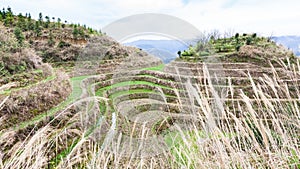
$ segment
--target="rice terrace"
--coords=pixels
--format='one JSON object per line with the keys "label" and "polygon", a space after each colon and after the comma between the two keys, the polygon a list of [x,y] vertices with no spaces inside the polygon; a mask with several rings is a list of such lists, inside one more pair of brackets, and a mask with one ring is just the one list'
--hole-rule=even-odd
{"label": "rice terrace", "polygon": [[8,8],[0,12],[0,169],[19,168],[195,168],[300,168],[300,62],[293,52],[275,42],[269,37],[260,36],[255,33],[235,33],[230,36],[223,36],[214,32],[203,35],[203,38],[183,51],[178,51],[178,57],[169,63],[164,63],[158,58],[136,47],[124,46],[106,34],[84,25],[74,24],[40,13],[38,19],[32,19],[29,13],[16,15]]}

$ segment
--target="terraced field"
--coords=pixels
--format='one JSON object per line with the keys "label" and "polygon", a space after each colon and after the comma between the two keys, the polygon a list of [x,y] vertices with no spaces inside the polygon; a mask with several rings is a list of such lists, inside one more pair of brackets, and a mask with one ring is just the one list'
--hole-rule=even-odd
{"label": "terraced field", "polygon": [[[174,61],[166,66],[160,65],[154,67],[132,70],[127,70],[87,77],[83,82],[87,90],[83,98],[99,97],[103,100],[94,102],[94,99],[88,103],[89,112],[97,110],[105,117],[101,125],[95,128],[92,124],[95,133],[90,135],[96,140],[100,140],[107,151],[113,152],[117,151],[123,157],[132,157],[147,158],[159,155],[168,152],[170,148],[166,143],[166,139],[169,133],[176,132],[178,126],[182,129],[187,129],[196,124],[204,130],[211,130],[215,127],[221,128],[227,126],[234,126],[236,121],[240,121],[247,120],[250,115],[253,119],[270,126],[275,125],[273,121],[281,118],[280,113],[275,116],[268,111],[274,111],[280,108],[289,109],[290,103],[299,106],[299,69],[288,67],[261,67],[257,65],[249,63],[191,63],[179,61]],[[87,117],[90,123],[98,124],[95,120],[100,117],[92,113],[93,118]],[[250,104],[256,114],[251,114],[248,109]],[[287,122],[281,125],[291,125]],[[208,114],[209,111],[215,114]],[[296,116],[290,118],[299,118]],[[87,109],[84,105],[83,109]]]}
{"label": "terraced field", "polygon": [[[239,131],[238,126],[266,126],[275,133],[278,125],[289,129],[293,136],[299,136],[298,124],[292,119],[300,119],[295,112],[299,105],[299,83],[300,77],[299,68],[286,65],[274,67],[261,67],[252,63],[226,63],[218,62],[214,63],[174,61],[169,64],[158,64],[153,67],[135,68],[127,69],[117,64],[113,72],[104,69],[108,66],[102,63],[103,66],[95,71],[82,71],[77,75],[73,73],[71,78],[72,92],[67,99],[51,109],[39,115],[19,121],[1,132],[1,143],[2,151],[6,153],[4,159],[14,155],[12,150],[18,148],[26,152],[26,146],[21,147],[17,144],[27,140],[33,140],[30,136],[42,131],[47,142],[48,151],[44,153],[49,167],[66,168],[66,162],[93,144],[98,144],[103,153],[114,154],[118,159],[121,166],[131,164],[121,159],[145,159],[146,161],[155,157],[159,159],[166,154],[174,154],[174,147],[178,142],[176,135],[192,131],[206,132],[200,139],[212,137],[205,134],[216,132],[218,130],[230,135],[236,135]],[[85,165],[88,159],[83,157],[83,161],[76,161],[75,166]],[[50,76],[40,83],[48,82],[57,78],[56,76]],[[258,143],[262,142],[255,133],[255,129],[249,130],[254,132]],[[298,145],[300,137],[294,139]],[[96,71],[97,75],[87,75]],[[284,111],[275,113],[278,109]]]}
{"label": "terraced field", "polygon": [[[4,100],[0,105],[0,168],[144,168],[214,168],[222,166],[226,168],[246,168],[250,166],[275,168],[280,167],[299,167],[300,123],[300,91],[300,64],[298,59],[284,57],[280,49],[274,48],[274,44],[268,44],[278,57],[268,60],[266,55],[258,57],[262,49],[251,46],[242,46],[242,52],[233,52],[234,48],[228,52],[207,56],[189,53],[168,64],[163,64],[159,59],[151,57],[136,48],[125,48],[104,37],[98,37],[84,49],[82,59],[76,62],[56,63],[62,67],[54,69],[36,69],[6,77],[0,81],[0,100]],[[117,52],[116,58],[109,58]],[[115,46],[110,49],[108,42]],[[68,77],[63,70],[68,71]]]}

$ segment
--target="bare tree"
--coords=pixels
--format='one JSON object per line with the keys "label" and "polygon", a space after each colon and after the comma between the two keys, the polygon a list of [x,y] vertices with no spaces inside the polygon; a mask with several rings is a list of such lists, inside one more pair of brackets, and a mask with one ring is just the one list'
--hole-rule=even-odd
{"label": "bare tree", "polygon": [[224,39],[225,38],[233,37],[235,33],[234,29],[230,28],[226,30],[225,30],[223,34],[224,35]]}

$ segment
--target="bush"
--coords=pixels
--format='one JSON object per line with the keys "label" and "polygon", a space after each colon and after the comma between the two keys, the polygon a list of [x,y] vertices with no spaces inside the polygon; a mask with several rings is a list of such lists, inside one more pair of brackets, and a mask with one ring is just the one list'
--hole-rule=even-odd
{"label": "bush", "polygon": [[206,51],[201,51],[203,52],[199,52],[199,56],[209,56],[210,54],[210,53]]}
{"label": "bush", "polygon": [[250,38],[249,36],[246,41],[246,44],[249,45],[251,44],[252,40],[251,36]]}
{"label": "bush", "polygon": [[236,47],[236,51],[239,51],[241,46],[242,45],[237,45]]}
{"label": "bush", "polygon": [[178,51],[177,53],[180,59],[181,55],[181,51]]}
{"label": "bush", "polygon": [[64,41],[60,41],[57,47],[62,48],[66,47],[70,47],[72,45]]}
{"label": "bush", "polygon": [[239,33],[236,33],[235,36],[236,39],[238,39],[239,35]]}
{"label": "bush", "polygon": [[21,45],[22,47],[23,43],[23,42],[25,39],[21,29],[18,27],[17,26],[14,30],[14,34],[20,46]]}

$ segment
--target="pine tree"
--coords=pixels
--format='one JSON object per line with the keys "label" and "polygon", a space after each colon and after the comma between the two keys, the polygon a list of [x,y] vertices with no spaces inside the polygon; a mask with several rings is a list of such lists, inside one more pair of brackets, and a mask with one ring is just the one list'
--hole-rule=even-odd
{"label": "pine tree", "polygon": [[6,12],[4,7],[2,10],[2,17],[4,20],[6,16]]}
{"label": "pine tree", "polygon": [[239,33],[236,33],[235,35],[235,39],[238,39],[239,37]]}
{"label": "pine tree", "polygon": [[35,27],[34,23],[32,21],[30,13],[28,13],[26,25],[28,31],[29,30],[33,31]]}
{"label": "pine tree", "polygon": [[82,39],[83,37],[84,39],[85,35],[84,30],[81,28],[78,30],[78,33]]}
{"label": "pine tree", "polygon": [[50,22],[50,18],[51,17],[47,16],[45,17],[46,21],[44,25],[45,28],[49,28]]}
{"label": "pine tree", "polygon": [[5,12],[5,9],[3,9],[5,14],[4,25],[7,26],[12,26],[13,24],[13,18],[14,20],[13,15],[11,8],[9,6],[7,9],[7,12]]}
{"label": "pine tree", "polygon": [[39,20],[40,25],[42,25],[43,19],[42,13],[39,13],[39,17],[38,22]]}
{"label": "pine tree", "polygon": [[61,22],[60,24],[61,20],[60,18],[57,18],[57,24],[59,29],[61,26]]}
{"label": "pine tree", "polygon": [[14,34],[20,46],[24,45],[23,44],[24,39],[25,39],[23,34],[21,28],[17,27],[14,29]]}
{"label": "pine tree", "polygon": [[55,28],[56,26],[55,21],[55,17],[52,17],[53,23],[51,25],[52,28]]}
{"label": "pine tree", "polygon": [[78,38],[77,37],[79,33],[79,29],[78,31],[77,26],[74,26],[73,31],[72,33],[74,38]]}
{"label": "pine tree", "polygon": [[9,15],[6,15],[4,22],[4,25],[8,27],[8,26],[12,26],[13,24],[13,17]]}
{"label": "pine tree", "polygon": [[27,22],[26,26],[27,24],[27,30],[29,30],[34,31],[35,27],[35,24],[34,23],[30,21],[31,22]]}
{"label": "pine tree", "polygon": [[21,31],[26,31],[27,29],[27,28],[24,16],[20,13],[18,16],[18,19],[17,26],[23,30]]}
{"label": "pine tree", "polygon": [[50,46],[53,46],[55,43],[52,32],[50,31],[48,42],[49,47]]}
{"label": "pine tree", "polygon": [[179,57],[180,59],[181,57],[181,51],[178,51],[177,53]]}
{"label": "pine tree", "polygon": [[28,21],[31,21],[31,15],[32,14],[28,13],[28,18],[27,16]]}
{"label": "pine tree", "polygon": [[40,36],[41,34],[41,30],[40,26],[39,21],[36,21],[34,26],[34,30],[36,34],[36,36]]}
{"label": "pine tree", "polygon": [[13,15],[12,9],[9,7],[7,9],[7,13],[11,15]]}

